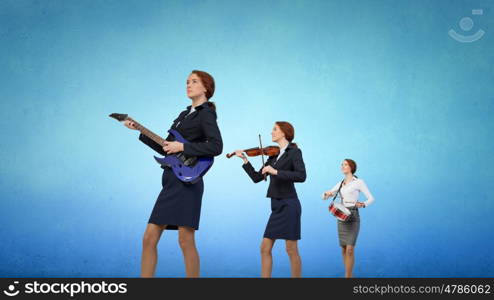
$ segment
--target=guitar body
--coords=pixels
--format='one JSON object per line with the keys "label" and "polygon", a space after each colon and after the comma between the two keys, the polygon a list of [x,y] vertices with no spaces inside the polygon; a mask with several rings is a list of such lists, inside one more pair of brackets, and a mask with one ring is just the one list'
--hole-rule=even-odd
{"label": "guitar body", "polygon": [[[162,158],[154,156],[155,160],[161,165],[170,167],[174,173],[177,178],[186,183],[196,183],[210,168],[213,164],[215,158],[209,157],[198,157],[200,158],[193,157],[189,158],[185,157],[182,153],[177,153],[168,155]],[[189,142],[184,138],[175,130],[169,130],[168,132],[173,135],[178,142],[184,143],[184,144]]]}
{"label": "guitar body", "polygon": [[[182,153],[177,153],[168,155],[162,158],[154,156],[155,160],[161,165],[170,167],[177,178],[183,182],[193,184],[200,180],[204,174],[208,171],[213,164],[215,158],[211,157],[187,157]],[[157,135],[134,120],[130,118],[127,114],[112,113],[109,116],[121,122],[129,120],[135,123],[136,128],[143,134],[147,136],[160,145],[163,146],[166,140]],[[186,144],[189,143],[178,131],[172,129],[167,131],[174,136],[176,141]]]}

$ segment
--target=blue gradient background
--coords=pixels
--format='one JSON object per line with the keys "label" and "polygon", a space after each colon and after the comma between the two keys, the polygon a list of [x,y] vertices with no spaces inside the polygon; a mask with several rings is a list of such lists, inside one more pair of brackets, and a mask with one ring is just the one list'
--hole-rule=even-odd
{"label": "blue gradient background", "polygon": [[[162,135],[175,117],[190,101],[185,95],[185,80],[192,68],[206,70],[215,76],[217,87],[215,98],[225,150],[206,177],[200,229],[196,234],[203,277],[257,277],[260,272],[259,246],[270,211],[269,199],[265,198],[267,183],[253,184],[240,167],[242,161],[225,159],[226,151],[255,146],[260,132],[267,144],[274,120],[288,120],[296,127],[296,140],[303,151],[308,174],[307,182],[296,185],[302,205],[302,239],[299,244],[305,277],[338,277],[344,274],[335,224],[319,194],[342,178],[338,167],[345,156],[358,161],[358,175],[366,181],[377,201],[361,212],[362,224],[356,251],[355,277],[494,277],[492,169],[494,94],[494,5],[492,1],[219,1],[23,1],[0,1],[0,127],[2,132],[0,182],[0,276],[7,277],[49,276],[94,277],[139,277],[142,235],[160,187],[161,170],[152,158],[153,151],[137,140],[137,135],[106,116],[113,112],[128,113]],[[183,262],[175,231],[166,231],[160,240],[157,276],[184,276]],[[483,29],[487,34],[476,43],[459,43],[446,34],[450,28],[462,33],[457,22],[468,15],[476,22],[471,32]],[[274,248],[274,276],[289,276],[289,264],[282,240]],[[484,9],[484,16],[471,16],[471,9]],[[260,166],[260,158],[252,158],[253,165]]]}

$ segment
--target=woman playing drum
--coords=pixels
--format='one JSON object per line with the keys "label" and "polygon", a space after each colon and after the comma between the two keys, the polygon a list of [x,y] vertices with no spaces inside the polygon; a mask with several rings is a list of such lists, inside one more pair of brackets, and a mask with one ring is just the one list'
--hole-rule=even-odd
{"label": "woman playing drum", "polygon": [[[354,250],[360,227],[360,220],[358,208],[364,208],[373,202],[374,198],[363,180],[354,175],[357,169],[356,163],[351,159],[345,159],[342,163],[341,170],[345,177],[343,181],[337,183],[331,190],[324,192],[323,197],[324,200],[334,196],[338,193],[341,199],[341,204],[351,212],[350,216],[344,221],[338,219],[338,233],[340,246],[342,247],[342,252],[345,269],[345,277],[352,277],[352,271],[354,263]],[[360,192],[364,193],[367,199],[365,202],[358,202],[359,194]]]}

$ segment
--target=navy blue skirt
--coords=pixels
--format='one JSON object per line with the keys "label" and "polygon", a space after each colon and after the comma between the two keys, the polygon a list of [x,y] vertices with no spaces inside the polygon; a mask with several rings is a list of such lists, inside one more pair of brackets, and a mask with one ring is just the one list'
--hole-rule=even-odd
{"label": "navy blue skirt", "polygon": [[271,214],[264,233],[265,238],[275,239],[296,240],[301,239],[301,206],[298,198],[271,198]]}
{"label": "navy blue skirt", "polygon": [[202,179],[194,184],[187,184],[181,181],[175,176],[170,168],[165,166],[162,177],[162,189],[156,201],[150,217],[148,223],[163,225],[167,225],[166,229],[177,230],[179,226],[187,226],[198,230],[199,226],[202,198],[204,188]]}

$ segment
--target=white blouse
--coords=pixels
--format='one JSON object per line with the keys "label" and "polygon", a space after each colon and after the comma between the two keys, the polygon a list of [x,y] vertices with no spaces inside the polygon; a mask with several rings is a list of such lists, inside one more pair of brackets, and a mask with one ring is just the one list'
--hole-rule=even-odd
{"label": "white blouse", "polygon": [[281,157],[284,153],[289,144],[286,145],[286,146],[280,149],[279,155],[278,155],[276,160],[274,164],[276,164],[276,161],[277,163],[280,157],[281,159]]}
{"label": "white blouse", "polygon": [[[184,118],[188,117],[188,116],[194,112],[196,110],[195,107],[191,106],[190,110],[189,111],[185,116]],[[181,121],[179,121],[176,126],[178,127],[180,125]]]}
{"label": "white blouse", "polygon": [[[355,206],[359,198],[359,192],[363,192],[367,199],[364,203],[367,206],[371,204],[375,200],[364,181],[361,179],[353,177],[353,179],[351,182],[342,185],[340,192],[338,195],[342,204],[347,207]],[[341,183],[341,180],[330,190],[334,197]]]}
{"label": "white blouse", "polygon": [[191,106],[189,113],[187,115],[191,114],[192,113],[196,110],[194,106]]}

